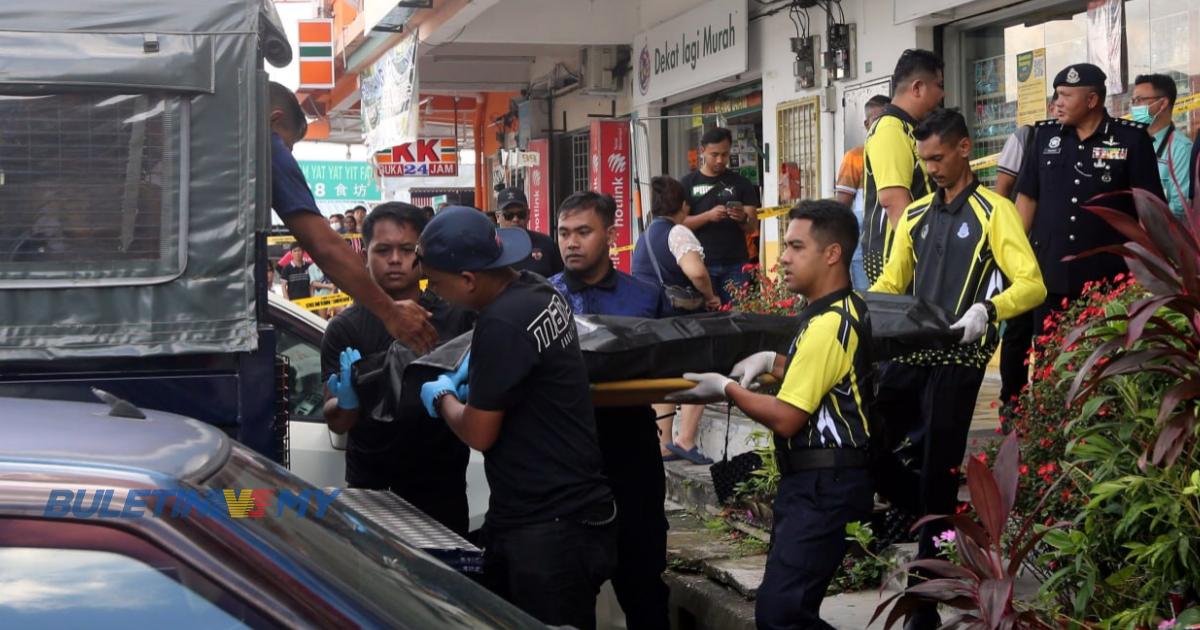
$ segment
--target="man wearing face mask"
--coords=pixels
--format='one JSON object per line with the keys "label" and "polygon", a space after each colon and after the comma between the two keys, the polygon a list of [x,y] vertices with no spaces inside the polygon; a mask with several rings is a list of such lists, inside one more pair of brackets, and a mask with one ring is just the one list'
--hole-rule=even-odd
{"label": "man wearing face mask", "polygon": [[1106,74],[1098,67],[1087,63],[1065,67],[1054,79],[1056,119],[1037,122],[1018,181],[1016,206],[1026,229],[1043,274],[1048,297],[1034,313],[1035,334],[1040,334],[1046,315],[1079,296],[1085,283],[1113,277],[1128,270],[1122,257],[1103,253],[1063,263],[1063,258],[1103,246],[1123,243],[1126,239],[1099,216],[1082,208],[1086,205],[1101,205],[1136,217],[1131,195],[1118,195],[1094,200],[1100,194],[1142,188],[1164,199],[1151,139],[1142,123],[1112,118],[1104,107]]}
{"label": "man wearing face mask", "polygon": [[1187,199],[1190,195],[1191,185],[1188,169],[1192,144],[1185,134],[1177,131],[1172,118],[1177,95],[1176,83],[1169,76],[1160,74],[1138,75],[1131,97],[1131,114],[1134,121],[1147,125],[1147,132],[1152,137],[1161,181],[1169,206],[1177,216],[1183,217]]}

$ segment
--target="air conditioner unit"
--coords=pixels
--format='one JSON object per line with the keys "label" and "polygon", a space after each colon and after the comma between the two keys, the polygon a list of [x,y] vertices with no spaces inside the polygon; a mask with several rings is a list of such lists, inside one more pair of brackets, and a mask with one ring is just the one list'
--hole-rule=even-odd
{"label": "air conditioner unit", "polygon": [[517,104],[519,123],[519,135],[513,148],[527,148],[530,140],[546,138],[549,136],[550,121],[549,104],[546,99],[530,99]]}
{"label": "air conditioner unit", "polygon": [[621,55],[620,46],[588,46],[581,49],[580,65],[582,78],[581,91],[586,94],[595,94],[610,95],[620,93],[622,89],[623,78],[626,73],[623,66],[628,63],[628,58]]}

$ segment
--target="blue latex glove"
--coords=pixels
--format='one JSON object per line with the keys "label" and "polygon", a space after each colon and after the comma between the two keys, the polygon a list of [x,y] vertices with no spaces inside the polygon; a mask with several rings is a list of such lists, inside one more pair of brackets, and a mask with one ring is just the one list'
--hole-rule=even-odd
{"label": "blue latex glove", "polygon": [[[469,368],[470,352],[468,352],[463,358],[457,370],[450,375],[457,388],[467,383],[469,375]],[[466,399],[460,396],[460,400],[464,400]]]}
{"label": "blue latex glove", "polygon": [[456,392],[456,396],[462,403],[467,404],[469,397],[469,383],[464,382],[457,388]]}
{"label": "blue latex glove", "polygon": [[343,349],[339,357],[339,372],[331,374],[326,384],[330,391],[337,400],[337,406],[342,409],[351,410],[358,409],[359,401],[352,382],[352,365],[361,359],[360,351],[351,347]]}
{"label": "blue latex glove", "polygon": [[428,414],[433,417],[441,417],[434,405],[435,401],[439,399],[442,394],[456,394],[457,387],[452,378],[452,373],[446,372],[441,375],[435,380],[425,383],[421,388],[420,393],[420,397],[424,407]]}

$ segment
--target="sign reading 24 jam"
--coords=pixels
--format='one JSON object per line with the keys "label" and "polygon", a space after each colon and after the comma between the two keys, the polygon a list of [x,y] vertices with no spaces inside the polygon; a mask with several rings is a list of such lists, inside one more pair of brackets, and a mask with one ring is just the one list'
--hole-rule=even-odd
{"label": "sign reading 24 jam", "polygon": [[748,29],[747,0],[711,0],[690,11],[660,24],[638,35],[633,44],[636,70],[633,91],[633,104],[638,105],[664,98],[747,71],[748,61]]}

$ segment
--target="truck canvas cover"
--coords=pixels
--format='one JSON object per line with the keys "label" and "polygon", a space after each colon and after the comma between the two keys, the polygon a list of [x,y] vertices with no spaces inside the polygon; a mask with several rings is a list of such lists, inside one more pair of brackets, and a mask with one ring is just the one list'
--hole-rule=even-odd
{"label": "truck canvas cover", "polygon": [[46,0],[0,5],[0,323],[0,361],[252,351],[257,345],[253,268],[255,231],[266,224],[269,201],[269,147],[265,121],[265,83],[259,59],[285,65],[292,55],[270,0],[165,1],[161,0]]}

